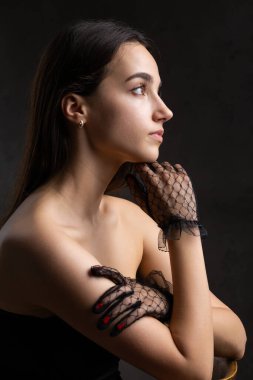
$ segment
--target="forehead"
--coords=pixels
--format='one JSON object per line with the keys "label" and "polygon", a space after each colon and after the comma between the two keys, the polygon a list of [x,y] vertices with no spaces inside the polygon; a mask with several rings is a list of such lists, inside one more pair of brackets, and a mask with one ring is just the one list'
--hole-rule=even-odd
{"label": "forehead", "polygon": [[155,80],[159,81],[159,72],[157,64],[154,58],[144,46],[139,43],[135,42],[129,42],[121,45],[111,62],[108,65],[108,76],[122,79],[122,76],[126,77],[131,75],[137,72],[146,72],[154,77]]}

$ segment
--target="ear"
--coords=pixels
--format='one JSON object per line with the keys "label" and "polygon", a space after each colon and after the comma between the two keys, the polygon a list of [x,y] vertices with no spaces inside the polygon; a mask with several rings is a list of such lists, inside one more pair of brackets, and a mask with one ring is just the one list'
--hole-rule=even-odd
{"label": "ear", "polygon": [[85,122],[83,123],[87,122],[88,105],[87,104],[84,97],[74,93],[68,93],[62,98],[61,105],[62,110],[63,114],[68,121],[72,123],[77,124],[82,120]]}

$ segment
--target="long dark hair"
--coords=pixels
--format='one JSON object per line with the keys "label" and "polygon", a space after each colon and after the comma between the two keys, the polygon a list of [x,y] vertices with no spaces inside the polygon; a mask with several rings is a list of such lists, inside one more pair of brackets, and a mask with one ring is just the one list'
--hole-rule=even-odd
{"label": "long dark hair", "polygon": [[[142,44],[151,52],[154,48],[151,40],[142,33],[122,22],[111,20],[89,20],[79,21],[68,26],[57,34],[55,38],[49,43],[41,57],[38,67],[33,80],[30,96],[28,119],[28,124],[24,156],[12,197],[11,204],[7,213],[0,222],[0,228],[27,196],[40,186],[44,184],[63,169],[67,163],[71,152],[71,141],[68,130],[65,125],[60,105],[64,95],[71,92],[85,96],[91,95],[96,89],[106,74],[106,66],[112,59],[121,45],[126,42],[136,41]],[[127,172],[131,171],[131,163],[126,162],[120,168],[106,189],[106,194],[125,185],[124,177]]]}

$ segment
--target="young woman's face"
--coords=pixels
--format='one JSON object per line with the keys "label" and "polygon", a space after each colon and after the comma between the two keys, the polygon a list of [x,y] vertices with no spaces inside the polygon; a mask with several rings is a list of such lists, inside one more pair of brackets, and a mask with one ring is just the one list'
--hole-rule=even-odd
{"label": "young woman's face", "polygon": [[171,118],[173,115],[171,111],[163,102],[159,96],[160,78],[158,68],[156,62],[153,57],[143,45],[131,42],[122,45],[108,66],[108,73],[98,87],[96,91],[89,99],[89,111],[86,130],[94,147],[115,158],[122,162],[128,161],[133,162],[154,162],[158,158],[161,141],[151,134],[158,130],[163,130],[163,123]]}

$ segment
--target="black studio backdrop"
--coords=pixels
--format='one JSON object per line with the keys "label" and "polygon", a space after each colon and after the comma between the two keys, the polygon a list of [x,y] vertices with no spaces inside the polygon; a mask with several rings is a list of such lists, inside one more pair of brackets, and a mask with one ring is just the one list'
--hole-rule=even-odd
{"label": "black studio backdrop", "polygon": [[[253,0],[203,1],[198,3],[190,1],[155,1],[121,2],[113,0],[91,2],[74,0],[70,2],[45,0],[40,2],[28,1],[1,1],[0,6],[0,201],[0,212],[4,212],[15,177],[23,148],[26,122],[27,98],[32,77],[41,52],[46,44],[63,25],[82,18],[112,18],[122,20],[143,31],[155,41],[160,51],[159,67],[163,85],[163,97],[174,113],[173,119],[165,125],[165,136],[158,161],[166,160],[172,163],[181,163],[190,175],[197,195],[200,218],[209,233],[208,239],[203,242],[207,272],[211,291],[238,314],[245,326],[248,338],[245,356],[239,363],[239,380],[252,379],[252,325],[253,303],[251,294],[253,261],[252,242],[253,195],[252,162],[253,26]],[[146,379],[150,377],[122,363],[126,378]],[[126,192],[122,196],[130,196]]]}

